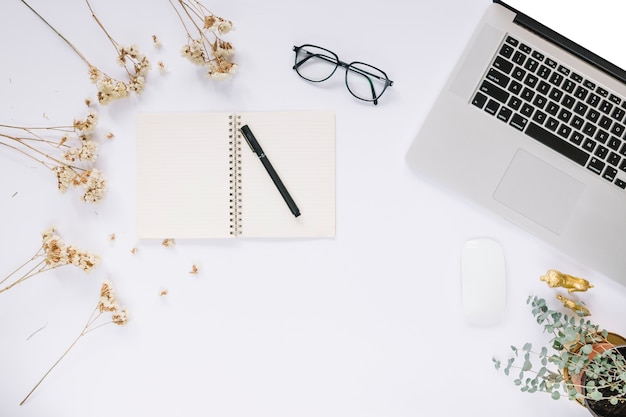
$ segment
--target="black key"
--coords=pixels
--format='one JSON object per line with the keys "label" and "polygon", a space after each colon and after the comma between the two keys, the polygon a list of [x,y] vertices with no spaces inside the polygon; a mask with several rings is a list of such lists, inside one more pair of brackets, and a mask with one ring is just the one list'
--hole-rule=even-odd
{"label": "black key", "polygon": [[572,108],[576,102],[576,101],[573,97],[569,95],[565,95],[562,100],[561,103],[562,105],[568,109],[572,109]]}
{"label": "black key", "polygon": [[506,123],[508,122],[513,112],[512,111],[512,110],[506,107],[502,107],[497,116],[498,119]]}
{"label": "black key", "polygon": [[600,108],[601,111],[606,114],[609,114],[612,108],[613,108],[613,104],[606,100],[603,100],[599,108]]}
{"label": "black key", "polygon": [[613,122],[612,119],[606,116],[602,116],[599,121],[598,124],[601,128],[606,129],[608,130],[612,123]]}
{"label": "black key", "polygon": [[595,139],[601,143],[605,144],[608,140],[609,139],[609,135],[606,131],[599,129],[595,137]]}
{"label": "black key", "polygon": [[506,40],[506,44],[507,43],[513,46],[517,46],[519,43],[520,42],[511,36],[507,36]]}
{"label": "black key", "polygon": [[601,87],[597,87],[596,91],[600,96],[604,97],[608,97],[609,94],[608,91]]}
{"label": "black key", "polygon": [[512,73],[511,72],[512,77],[516,79],[522,81],[526,73],[526,71],[519,67],[515,67]]}
{"label": "black key", "polygon": [[591,93],[586,101],[589,104],[595,108],[600,101],[602,99],[597,95],[593,93]]}
{"label": "black key", "polygon": [[598,128],[594,125],[588,122],[587,122],[584,127],[582,132],[588,136],[593,136],[595,133],[597,129]]}
{"label": "black key", "polygon": [[543,61],[544,57],[545,58],[543,54],[537,51],[533,51],[532,56],[534,58],[539,61]]}
{"label": "black key", "polygon": [[607,166],[602,175],[603,178],[609,181],[613,182],[614,178],[615,179],[617,172],[618,171],[614,168],[610,166]]}
{"label": "black key", "polygon": [[613,94],[612,94],[609,96],[609,100],[615,104],[618,105],[622,104],[621,103],[621,99],[617,96]]}
{"label": "black key", "polygon": [[534,108],[534,107],[527,103],[523,105],[520,111],[520,113],[524,116],[529,118],[533,113],[535,109]]}
{"label": "black key", "polygon": [[626,172],[626,159],[624,159],[621,164],[620,163],[619,169]]}
{"label": "black key", "polygon": [[615,107],[611,116],[618,121],[621,122],[626,112],[624,109],[617,107]]}
{"label": "black key", "polygon": [[538,68],[539,64],[539,62],[534,59],[530,58],[529,58],[524,66],[524,68],[531,72],[533,72]]}
{"label": "black key", "polygon": [[591,139],[587,138],[583,143],[582,147],[589,152],[591,152],[595,149],[596,143]]}
{"label": "black key", "polygon": [[558,119],[565,123],[569,122],[570,118],[572,117],[572,113],[569,110],[565,109],[561,109],[558,115]]}
{"label": "black key", "polygon": [[600,116],[600,113],[597,111],[593,109],[591,109],[587,114],[586,118],[590,121],[596,123]]}
{"label": "black key", "polygon": [[585,80],[583,84],[586,87],[591,90],[595,90],[596,86],[596,84],[588,80]]}
{"label": "black key", "polygon": [[489,96],[494,98],[500,102],[505,103],[509,97],[509,93],[497,86],[488,81],[484,80],[480,87],[480,91]]}
{"label": "black key", "polygon": [[510,80],[510,78],[501,72],[495,69],[491,68],[488,73],[486,77],[487,79],[500,86],[501,87],[506,88]]}
{"label": "black key", "polygon": [[619,149],[620,154],[624,155],[625,157],[626,155],[626,141],[622,146],[620,150]]}
{"label": "black key", "polygon": [[556,116],[559,110],[559,106],[555,103],[551,101],[550,101],[545,110],[546,110],[546,112],[554,116]]}
{"label": "black key", "polygon": [[579,164],[584,166],[589,158],[587,153],[575,146],[561,139],[557,136],[532,122],[531,122],[526,130],[526,134],[543,144],[547,146],[566,157]]}
{"label": "black key", "polygon": [[586,111],[587,111],[588,107],[587,105],[581,102],[577,102],[575,106],[574,107],[573,111],[577,114],[581,116],[585,115]]}
{"label": "black key", "polygon": [[555,101],[559,102],[563,96],[563,91],[557,88],[553,88],[550,93],[549,96],[549,97]]}
{"label": "black key", "polygon": [[525,62],[526,56],[526,55],[519,51],[515,52],[512,58],[512,61],[517,64],[521,66]]}
{"label": "black key", "polygon": [[514,80],[510,83],[508,90],[514,94],[519,94],[523,87],[520,83]]}
{"label": "black key", "polygon": [[529,120],[525,118],[518,114],[514,114],[509,124],[514,127],[520,130],[524,130],[528,121]]}
{"label": "black key", "polygon": [[556,118],[549,117],[546,122],[545,125],[545,127],[551,131],[555,132],[559,124],[558,120],[554,119]]}
{"label": "black key", "polygon": [[497,112],[500,106],[500,104],[496,101],[492,99],[490,99],[485,107],[485,111],[490,114],[495,115]]}
{"label": "black key", "polygon": [[573,144],[579,145],[581,144],[584,138],[584,135],[579,132],[576,131],[575,130],[570,139],[570,142],[575,143]]}
{"label": "black key", "polygon": [[531,101],[535,94],[536,93],[532,90],[526,87],[525,87],[520,95],[521,98],[526,101],[529,102]]}
{"label": "black key", "polygon": [[591,170],[593,172],[599,175],[601,174],[605,166],[604,162],[594,157],[592,157],[587,168]]}
{"label": "black key", "polygon": [[565,76],[569,76],[570,72],[570,70],[565,67],[561,65],[558,67],[558,71]]}
{"label": "black key", "polygon": [[494,60],[493,66],[501,71],[506,74],[508,74],[512,71],[513,67],[512,63],[499,56]]}
{"label": "black key", "polygon": [[611,137],[607,144],[608,147],[616,151],[619,149],[621,143],[622,143],[620,139],[615,137]]}
{"label": "black key", "polygon": [[524,44],[521,44],[519,47],[520,50],[527,54],[530,54],[532,50],[533,49]]}
{"label": "black key", "polygon": [[540,81],[537,87],[537,91],[542,94],[545,95],[547,95],[551,87],[550,86],[547,82],[543,81]]}
{"label": "black key", "polygon": [[587,97],[589,91],[585,88],[581,86],[579,86],[576,90],[575,95],[578,99],[583,100]]}
{"label": "black key", "polygon": [[535,75],[531,74],[528,74],[524,80],[524,84],[525,84],[530,87],[532,87],[534,88],[538,81],[538,79]]}
{"label": "black key", "polygon": [[499,54],[507,58],[510,58],[512,55],[514,51],[514,48],[509,45],[505,44],[501,47]]}
{"label": "black key", "polygon": [[619,178],[615,180],[615,185],[623,189],[626,189],[626,182],[625,182]]}
{"label": "black key", "polygon": [[547,102],[548,101],[547,98],[539,94],[538,93],[535,97],[534,101],[533,99],[533,104],[539,108],[543,109],[543,108]]}
{"label": "black key", "polygon": [[551,70],[546,66],[545,65],[541,65],[538,70],[537,73],[538,76],[544,79],[548,79],[549,75],[551,74]]}
{"label": "black key", "polygon": [[576,83],[573,81],[569,79],[566,79],[563,84],[562,87],[567,93],[573,93],[576,87]]}
{"label": "black key", "polygon": [[563,81],[564,77],[563,75],[557,72],[553,72],[552,76],[551,76],[549,82],[556,86],[560,86],[561,82]]}
{"label": "black key", "polygon": [[568,138],[572,130],[569,126],[565,125],[562,124],[558,129],[557,134],[565,139],[567,139]]}
{"label": "black key", "polygon": [[508,103],[508,106],[515,110],[518,110],[522,103],[522,102],[518,97],[512,96],[511,97]]}
{"label": "black key", "polygon": [[584,82],[583,81],[583,77],[576,73],[571,73],[570,77],[575,81],[578,83]]}
{"label": "black key", "polygon": [[585,122],[583,121],[585,120],[578,116],[574,116],[571,121],[571,125],[576,129],[581,130]]}
{"label": "black key", "polygon": [[617,153],[613,152],[612,151],[606,159],[607,163],[614,166],[618,166],[619,162],[620,162],[621,158]]}
{"label": "black key", "polygon": [[557,63],[551,59],[549,58],[548,57],[545,61],[546,65],[547,65],[552,68],[557,68]]}
{"label": "black key", "polygon": [[613,126],[612,130],[611,128],[611,133],[618,136],[622,136],[626,128],[625,126],[619,123],[615,123]]}
{"label": "black key", "polygon": [[547,114],[541,111],[536,111],[533,117],[533,120],[538,123],[541,124],[543,124],[547,117]]}
{"label": "black key", "polygon": [[603,159],[607,156],[609,152],[608,148],[607,148],[603,146],[598,146],[595,151],[594,154],[596,156],[601,159]]}

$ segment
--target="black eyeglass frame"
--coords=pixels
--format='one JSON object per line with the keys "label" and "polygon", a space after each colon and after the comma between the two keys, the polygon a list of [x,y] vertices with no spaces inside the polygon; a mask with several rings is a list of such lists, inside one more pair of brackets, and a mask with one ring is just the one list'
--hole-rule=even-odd
{"label": "black eyeglass frame", "polygon": [[[389,86],[393,86],[393,81],[389,79],[386,73],[378,68],[363,62],[355,61],[348,63],[339,60],[338,55],[330,50],[311,44],[306,44],[299,46],[294,46],[293,50],[296,54],[294,67],[292,67],[298,74],[302,78],[311,82],[322,82],[327,80],[333,76],[339,66],[346,68],[345,83],[348,90],[355,98],[369,102],[373,102],[376,106],[379,99]],[[319,80],[310,79],[302,75],[298,70],[299,67],[310,59],[315,57],[321,59],[334,65],[335,67],[326,78]],[[372,93],[373,99],[368,99],[364,98],[357,95],[352,91],[348,83],[348,70],[364,76],[368,80]],[[313,47],[327,52],[333,56],[334,60],[326,56],[312,53],[305,49],[302,51],[308,55],[298,62],[298,54],[302,49],[308,47]],[[358,64],[375,69],[385,76],[384,78],[354,66],[356,64]],[[371,77],[384,82],[384,86],[378,95],[376,92]]]}

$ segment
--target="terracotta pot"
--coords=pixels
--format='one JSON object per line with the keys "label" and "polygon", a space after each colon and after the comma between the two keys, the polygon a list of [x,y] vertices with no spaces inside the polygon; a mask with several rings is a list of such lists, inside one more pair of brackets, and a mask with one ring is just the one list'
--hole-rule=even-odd
{"label": "terracotta pot", "polygon": [[[621,402],[616,405],[611,405],[608,400],[593,401],[586,399],[584,401],[584,405],[594,417],[626,417],[626,402]],[[622,355],[626,357],[626,345],[624,345],[615,347]],[[584,374],[583,376],[582,382],[584,385]]]}

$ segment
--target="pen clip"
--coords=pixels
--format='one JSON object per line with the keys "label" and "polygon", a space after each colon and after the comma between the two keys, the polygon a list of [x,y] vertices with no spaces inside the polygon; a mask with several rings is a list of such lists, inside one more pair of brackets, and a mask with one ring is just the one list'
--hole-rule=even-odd
{"label": "pen clip", "polygon": [[256,154],[256,150],[251,141],[252,133],[248,126],[249,125],[244,125],[239,129],[244,137],[249,146],[252,151],[252,152]]}

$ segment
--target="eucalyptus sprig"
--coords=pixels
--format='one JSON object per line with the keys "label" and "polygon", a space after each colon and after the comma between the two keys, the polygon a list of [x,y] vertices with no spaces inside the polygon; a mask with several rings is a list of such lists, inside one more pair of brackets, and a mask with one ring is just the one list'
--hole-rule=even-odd
{"label": "eucalyptus sprig", "polygon": [[570,400],[590,400],[595,401],[606,400],[614,405],[626,401],[626,360],[607,339],[609,333],[581,315],[568,315],[548,307],[545,300],[532,295],[526,302],[532,306],[532,313],[537,322],[550,337],[549,343],[536,351],[531,343],[526,343],[520,348],[511,345],[512,355],[504,364],[498,359],[493,359],[496,369],[502,369],[507,376],[514,370],[519,371],[514,381],[515,385],[520,386],[521,391],[530,393],[543,392],[550,394],[553,399],[561,399],[563,391]]}

